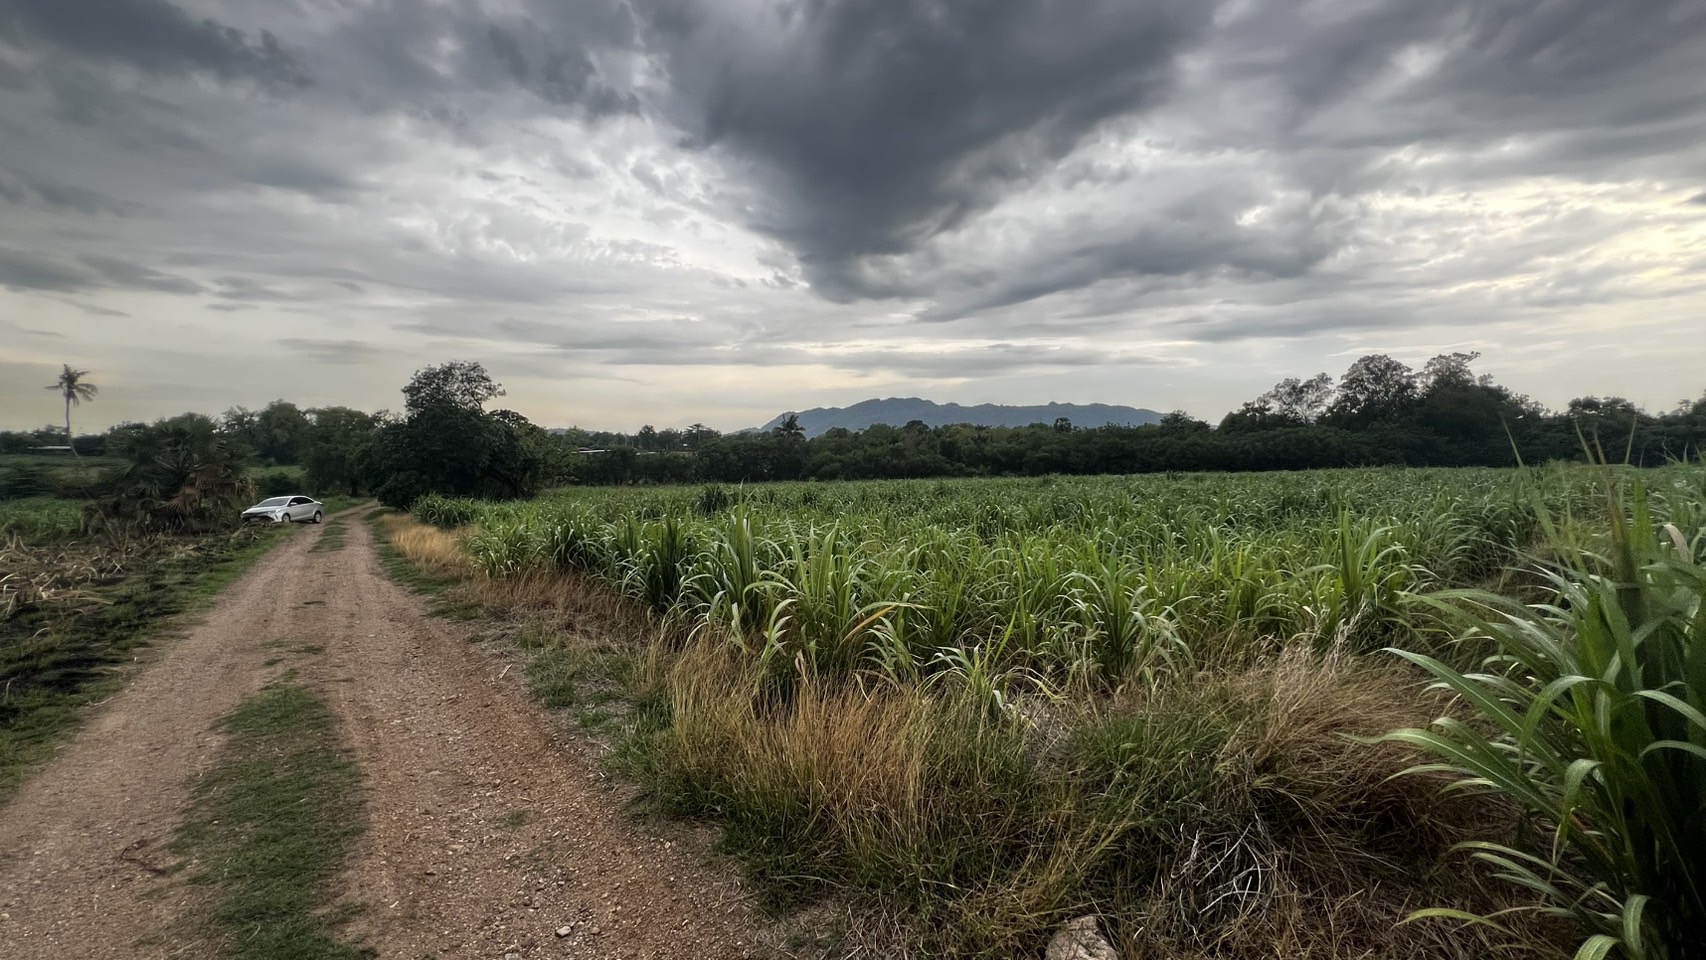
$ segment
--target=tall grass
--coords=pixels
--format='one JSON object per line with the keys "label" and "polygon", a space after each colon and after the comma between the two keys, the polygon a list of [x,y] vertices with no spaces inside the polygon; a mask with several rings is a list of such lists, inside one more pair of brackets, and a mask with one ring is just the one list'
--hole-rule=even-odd
{"label": "tall grass", "polygon": [[89,516],[81,502],[42,497],[0,502],[0,537],[15,535],[31,542],[46,542],[69,539],[89,532]]}
{"label": "tall grass", "polygon": [[[1586,550],[1540,571],[1548,596],[1528,605],[1490,593],[1448,593],[1434,601],[1465,625],[1466,638],[1496,646],[1479,671],[1461,672],[1424,653],[1397,652],[1434,676],[1438,686],[1474,706],[1476,722],[1452,718],[1392,733],[1385,739],[1426,749],[1438,759],[1415,769],[1452,774],[1459,789],[1494,793],[1520,803],[1542,836],[1531,846],[1477,839],[1466,849],[1536,897],[1533,909],[1573,920],[1585,933],[1575,957],[1686,960],[1706,957],[1706,709],[1706,568],[1700,563],[1706,529],[1693,496],[1669,504],[1670,523],[1655,524],[1647,494],[1639,485],[1626,495],[1610,491],[1610,533],[1603,552]],[[1443,910],[1431,912],[1489,923],[1497,920]]]}

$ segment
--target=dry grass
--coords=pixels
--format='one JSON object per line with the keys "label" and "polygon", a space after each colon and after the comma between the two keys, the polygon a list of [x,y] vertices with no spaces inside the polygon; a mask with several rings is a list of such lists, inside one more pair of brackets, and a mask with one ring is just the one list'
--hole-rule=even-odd
{"label": "dry grass", "polygon": [[1430,706],[1412,698],[1417,679],[1403,670],[1339,652],[1293,651],[1240,672],[1196,677],[1137,699],[1056,705],[1053,719],[1069,728],[1066,737],[1033,720],[991,721],[975,705],[913,689],[869,691],[805,678],[783,702],[759,691],[747,660],[729,645],[701,641],[683,651],[666,672],[672,722],[655,738],[650,785],[681,812],[717,814],[732,845],[762,877],[791,886],[810,876],[806,896],[840,890],[876,912],[918,918],[915,946],[941,956],[994,956],[1034,949],[1064,918],[1100,914],[1130,958],[1380,957],[1463,958],[1492,954],[1497,945],[1443,923],[1398,924],[1413,910],[1442,903],[1485,909],[1504,905],[1449,850],[1466,834],[1508,826],[1508,812],[1488,801],[1443,801],[1433,780],[1391,776],[1417,759],[1408,749],[1373,748],[1357,740],[1431,715]]}
{"label": "dry grass", "polygon": [[408,514],[389,514],[379,518],[379,524],[382,534],[401,556],[423,572],[435,577],[466,577],[473,572],[460,538],[456,533],[422,523]]}
{"label": "dry grass", "polygon": [[830,834],[824,841],[843,850],[916,845],[926,828],[924,802],[932,704],[917,692],[867,694],[851,687],[828,688],[808,679],[795,692],[789,709],[768,709],[754,696],[749,665],[728,645],[702,641],[689,646],[666,675],[673,721],[669,731],[673,754],[687,764],[689,776],[733,782],[732,773],[744,771],[739,788],[761,802],[763,797],[810,808]]}
{"label": "dry grass", "polygon": [[[1441,923],[1399,924],[1414,910],[1446,903],[1466,908],[1497,905],[1495,889],[1450,852],[1454,842],[1511,827],[1511,811],[1493,801],[1442,797],[1436,777],[1393,777],[1419,759],[1411,750],[1369,746],[1361,739],[1435,715],[1437,706],[1417,697],[1418,676],[1398,667],[1334,649],[1321,656],[1301,647],[1236,674],[1194,681],[1198,689],[1186,696],[1227,703],[1240,719],[1217,759],[1221,811],[1199,826],[1175,852],[1173,865],[1140,902],[1127,906],[1121,927],[1129,957],[1481,957],[1498,950],[1479,933]],[[1169,709],[1151,703],[1131,709]]]}

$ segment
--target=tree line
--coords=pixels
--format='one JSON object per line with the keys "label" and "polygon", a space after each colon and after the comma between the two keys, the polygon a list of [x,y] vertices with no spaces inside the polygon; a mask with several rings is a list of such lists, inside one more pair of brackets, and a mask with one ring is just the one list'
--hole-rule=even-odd
{"label": "tree line", "polygon": [[771,431],[696,438],[677,447],[652,441],[662,432],[585,436],[605,449],[581,471],[584,481],[599,483],[862,479],[1206,471],[1256,471],[1375,466],[1506,466],[1593,457],[1648,466],[1697,457],[1706,445],[1706,395],[1655,416],[1620,397],[1581,397],[1555,412],[1472,371],[1474,352],[1437,355],[1418,371],[1384,354],[1361,357],[1338,380],[1324,372],[1308,378],[1287,378],[1212,424],[1177,410],[1153,425],[1076,428],[1066,419],[1020,427],[877,425],[858,432],[836,428],[809,440],[791,419]]}
{"label": "tree line", "polygon": [[[792,416],[773,430],[722,434],[699,423],[682,430],[644,427],[632,434],[578,430],[546,431],[512,410],[486,408],[505,391],[477,362],[456,361],[422,369],[403,387],[403,411],[370,413],[339,406],[303,409],[280,399],[257,411],[235,406],[217,418],[191,413],[152,424],[128,424],[72,440],[76,453],[156,463],[168,449],[198,450],[184,462],[245,462],[297,470],[255,473],[263,493],[295,492],[300,487],[325,494],[372,495],[401,506],[428,492],[503,499],[527,498],[552,485],[772,481],[1205,471],[1252,471],[1374,466],[1499,466],[1596,457],[1648,466],[1697,457],[1706,445],[1706,395],[1655,415],[1620,397],[1580,397],[1556,412],[1471,371],[1478,354],[1454,353],[1435,357],[1417,371],[1384,354],[1362,357],[1336,380],[1325,373],[1282,381],[1212,424],[1176,410],[1156,424],[1078,429],[1065,419],[1021,427],[877,425],[857,432],[838,428],[809,439]],[[0,452],[17,452],[65,440],[56,427],[32,432],[0,433]],[[170,476],[153,486],[173,488]]]}

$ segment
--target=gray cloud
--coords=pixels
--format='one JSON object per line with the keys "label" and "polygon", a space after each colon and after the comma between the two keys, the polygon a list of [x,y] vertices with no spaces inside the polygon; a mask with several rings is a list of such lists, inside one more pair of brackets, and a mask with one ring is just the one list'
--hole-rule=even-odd
{"label": "gray cloud", "polygon": [[[1185,0],[1137,4],[1108,0],[1069,0],[1063,3],[994,2],[959,8],[952,16],[940,4],[901,1],[788,3],[759,15],[737,5],[658,0],[644,4],[650,36],[671,71],[675,110],[700,146],[725,150],[762,180],[764,192],[750,200],[752,223],[793,247],[822,294],[839,300],[898,292],[860,267],[860,257],[904,252],[993,205],[1005,187],[1022,182],[1066,154],[1103,121],[1151,105],[1165,93],[1176,54],[1209,22],[1213,5]],[[742,9],[758,22],[741,22]]]}
{"label": "gray cloud", "polygon": [[96,279],[88,272],[21,251],[0,247],[0,284],[10,289],[73,292],[95,285]]}
{"label": "gray cloud", "polygon": [[286,338],[278,340],[278,345],[316,363],[339,365],[358,365],[366,363],[383,354],[384,350],[364,341],[308,338]]}
{"label": "gray cloud", "polygon": [[203,292],[203,286],[184,278],[164,273],[120,258],[102,255],[86,255],[80,258],[84,264],[92,268],[109,284],[118,287],[184,295]]}
{"label": "gray cloud", "polygon": [[[979,384],[987,400],[1019,390],[1137,390],[1141,382],[1227,382],[1287,351],[1335,352],[1351,341],[1454,343],[1486,326],[1587,331],[1616,317],[1698,317],[1706,242],[1706,8],[1686,0],[1445,0],[1439,3],[1254,0],[584,0],[284,2],[273,0],[0,0],[1,298],[101,350],[237,371],[244,356],[303,358],[271,392],[352,389],[452,354],[501,359],[543,382],[630,378],[681,404],[814,403],[798,394],[917,378]],[[168,313],[183,335],[165,348],[150,334]],[[732,391],[724,370],[765,368]],[[1166,408],[1168,398],[1107,397]]]}
{"label": "gray cloud", "polygon": [[99,61],[118,63],[149,73],[206,72],[225,79],[241,78],[300,85],[308,82],[293,57],[282,48],[273,33],[263,31],[252,40],[246,33],[208,18],[197,20],[166,0],[79,0],[73,4],[52,0],[11,0],[0,9],[0,38],[15,44],[45,44],[72,55]]}
{"label": "gray cloud", "polygon": [[[108,214],[116,216],[134,215],[139,208],[138,204],[113,198],[97,191],[44,179],[36,179],[23,181],[44,206],[85,214]],[[0,182],[0,195],[19,203],[25,202],[26,198],[22,190],[9,190]]]}

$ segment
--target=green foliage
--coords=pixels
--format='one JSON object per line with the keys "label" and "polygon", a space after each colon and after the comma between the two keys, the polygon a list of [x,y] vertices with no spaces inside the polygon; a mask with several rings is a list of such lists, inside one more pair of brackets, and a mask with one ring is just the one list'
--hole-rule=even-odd
{"label": "green foliage", "polygon": [[528,498],[539,493],[552,470],[557,447],[542,430],[512,411],[484,412],[479,404],[503,392],[478,364],[452,363],[421,370],[404,390],[409,411],[407,417],[381,425],[368,455],[368,469],[379,479],[375,492],[382,503],[405,509],[425,495],[474,496],[502,499]]}
{"label": "green foliage", "polygon": [[302,460],[308,485],[323,495],[339,492],[353,496],[368,491],[370,484],[368,458],[379,427],[378,418],[360,411],[342,407],[329,407],[310,410],[311,423]]}
{"label": "green foliage", "polygon": [[0,539],[12,534],[30,542],[49,542],[68,539],[86,533],[91,519],[82,505],[69,501],[43,497],[0,503]]}
{"label": "green foliage", "polygon": [[[1682,494],[1666,511],[1673,519],[1659,527],[1641,486],[1628,498],[1611,493],[1611,536],[1605,552],[1581,552],[1541,569],[1545,598],[1527,605],[1485,592],[1448,593],[1432,600],[1466,626],[1468,643],[1491,643],[1496,651],[1477,672],[1461,672],[1424,653],[1398,651],[1475,709],[1478,723],[1446,717],[1427,729],[1403,729],[1386,738],[1427,749],[1440,760],[1417,770],[1450,772],[1463,790],[1494,792],[1521,805],[1544,836],[1532,848],[1482,840],[1466,846],[1506,879],[1533,892],[1538,910],[1575,920],[1588,935],[1575,956],[1678,960],[1706,957],[1706,798],[1706,527],[1701,522],[1699,494],[1684,482],[1658,496]],[[1478,919],[1448,910],[1433,913]]]}
{"label": "green foliage", "polygon": [[[621,763],[669,811],[715,815],[767,894],[786,901],[832,889],[917,919],[916,945],[934,956],[1032,954],[1059,920],[1091,911],[1160,955],[1482,956],[1495,950],[1495,933],[1397,922],[1419,904],[1436,903],[1450,915],[1500,914],[1527,947],[1547,948],[1559,927],[1502,913],[1516,901],[1483,872],[1458,870],[1448,850],[1471,835],[1506,844],[1477,847],[1504,874],[1536,877],[1577,900],[1554,911],[1598,910],[1608,928],[1645,903],[1641,923],[1657,926],[1695,876],[1681,858],[1701,843],[1698,695],[1675,692],[1700,650],[1699,566],[1706,557],[1706,474],[1684,465],[1636,475],[1659,491],[1629,525],[1669,531],[1648,558],[1618,559],[1600,469],[1412,470],[1078,479],[927,481],[572,491],[528,504],[422,499],[419,517],[462,529],[461,548],[484,576],[554,584],[553,570],[606,583],[665,626],[647,668],[615,682],[530,627],[531,677],[552,704],[589,711],[583,692],[619,681],[633,690]],[[1511,831],[1508,806],[1439,793],[1454,764],[1418,764],[1425,737],[1477,732],[1499,745],[1497,725],[1464,718],[1370,746],[1369,736],[1422,724],[1438,706],[1413,701],[1414,675],[1370,654],[1391,643],[1412,649],[1415,662],[1555,712],[1576,699],[1600,712],[1579,722],[1611,739],[1640,730],[1627,756],[1653,783],[1590,805],[1578,796],[1605,767],[1553,764],[1555,812],[1527,811],[1555,834],[1535,847]],[[1631,644],[1670,664],[1619,700],[1583,681],[1521,680],[1525,660],[1510,654],[1472,671],[1507,628],[1538,637],[1528,616],[1554,630],[1546,644],[1565,649],[1588,615],[1608,631],[1594,662],[1567,667],[1584,678],[1632,668]],[[1586,836],[1607,849],[1668,850],[1629,899],[1577,845]],[[1590,552],[1601,598],[1508,567],[1537,552],[1559,558]],[[1488,753],[1511,764],[1510,783],[1545,780],[1545,758],[1505,744]],[[1439,592],[1493,583],[1542,605],[1440,598]],[[1621,833],[1643,803],[1665,809],[1664,825]],[[1640,577],[1651,580],[1641,617],[1626,612]],[[1548,721],[1535,728],[1568,742],[1583,735]]]}
{"label": "green foliage", "polygon": [[282,469],[255,472],[251,477],[251,481],[254,485],[256,494],[262,498],[299,494],[305,485],[302,477],[297,471]]}
{"label": "green foliage", "polygon": [[106,482],[108,492],[97,505],[106,520],[150,529],[202,531],[234,527],[254,493],[254,484],[248,479],[244,453],[219,432],[212,420],[198,415],[188,414],[129,431],[115,452],[125,461]]}
{"label": "green foliage", "polygon": [[865,671],[894,682],[996,657],[989,674],[1061,681],[1091,678],[1110,690],[1135,680],[1148,685],[1167,672],[1252,657],[1291,639],[1370,650],[1401,640],[1427,644],[1438,634],[1434,612],[1408,598],[1427,586],[1477,584],[1528,549],[1540,532],[1537,508],[1592,515],[1596,480],[1588,471],[1558,469],[1533,472],[1409,471],[1037,481],[1016,480],[692,488],[568,493],[526,505],[428,497],[415,502],[417,517],[440,526],[478,528],[464,543],[475,566],[494,578],[531,570],[575,570],[595,576],[655,611],[732,636],[787,674],[797,660],[834,675]]}

